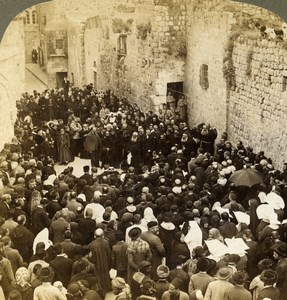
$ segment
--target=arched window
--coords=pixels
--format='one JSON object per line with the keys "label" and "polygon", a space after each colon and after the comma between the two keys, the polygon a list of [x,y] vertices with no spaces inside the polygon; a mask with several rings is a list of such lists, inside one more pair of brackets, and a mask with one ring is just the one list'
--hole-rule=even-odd
{"label": "arched window", "polygon": [[30,24],[31,19],[30,21],[30,15],[29,11],[26,11],[26,22],[24,23],[29,24]]}
{"label": "arched window", "polygon": [[37,17],[35,9],[32,13],[32,22],[33,24],[37,24]]}

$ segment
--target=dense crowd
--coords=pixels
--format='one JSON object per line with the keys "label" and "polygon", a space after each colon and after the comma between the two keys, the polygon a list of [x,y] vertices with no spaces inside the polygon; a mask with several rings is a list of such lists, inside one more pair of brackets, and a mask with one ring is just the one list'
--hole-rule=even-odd
{"label": "dense crowd", "polygon": [[[216,128],[204,123],[191,128],[187,125],[186,104],[184,96],[176,101],[169,93],[167,101],[158,112],[142,112],[137,105],[116,97],[112,91],[96,91],[91,84],[81,88],[71,87],[66,80],[63,89],[48,89],[43,93],[24,94],[17,103],[18,115],[15,125],[15,136],[0,153],[0,172],[2,183],[0,194],[0,299],[46,300],[61,299],[105,299],[106,294],[112,291],[117,300],[153,299],[164,300],[170,299],[243,300],[284,299],[287,292],[287,255],[285,211],[287,171],[286,163],[281,171],[274,169],[271,159],[262,151],[256,153],[240,141],[235,145],[230,142],[225,131],[219,138]],[[256,170],[262,180],[256,184],[239,184],[231,178],[240,169]],[[91,159],[91,166],[83,165],[83,175],[76,177],[71,163],[58,175],[55,170],[55,164],[69,164],[76,157]]]}

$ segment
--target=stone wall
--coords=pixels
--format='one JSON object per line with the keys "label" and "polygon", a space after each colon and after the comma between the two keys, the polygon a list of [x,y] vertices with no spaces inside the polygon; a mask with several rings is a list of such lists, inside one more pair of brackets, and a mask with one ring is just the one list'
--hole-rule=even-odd
{"label": "stone wall", "polygon": [[[224,45],[228,42],[229,21],[230,15],[222,10],[219,4],[215,6],[214,1],[208,1],[199,6],[195,6],[191,3],[187,7],[187,51],[186,74],[185,81],[188,104],[188,110],[189,124],[192,126],[204,122],[211,123],[211,125],[217,127],[220,132],[225,131],[227,126],[227,120],[226,116],[227,106],[227,97],[226,84],[222,72],[222,65],[224,54]],[[202,84],[201,79],[201,70],[204,64],[207,66],[206,85]]]}
{"label": "stone wall", "polygon": [[68,33],[67,31],[68,39],[68,46],[69,44],[68,50],[67,65],[68,77],[70,81],[74,81],[74,85],[81,87],[86,84],[85,75],[85,57],[84,33],[83,24],[76,24],[69,20]]}
{"label": "stone wall", "polygon": [[26,63],[32,63],[32,52],[33,48],[36,49],[38,49],[39,45],[39,32],[37,27],[33,26],[29,26],[29,28],[26,24],[25,33],[25,59]]}
{"label": "stone wall", "polygon": [[[165,1],[160,5],[154,6],[154,1],[132,1],[127,4],[116,2],[102,10],[99,15],[86,20],[84,39],[86,78],[86,83],[95,82],[94,72],[97,72],[97,86],[101,89],[112,88],[119,97],[126,97],[132,102],[136,102],[143,110],[154,109],[155,105],[165,102],[168,82],[184,81],[184,66],[186,54],[185,39],[185,7],[181,1]],[[125,37],[125,53],[121,53],[120,44],[121,35]]]}
{"label": "stone wall", "polygon": [[283,125],[286,119],[287,109],[286,101],[287,97],[287,41],[282,41],[276,37],[263,36],[259,29],[263,26],[270,28],[282,28],[283,22],[279,17],[264,9],[244,4],[238,4],[227,1],[200,1],[187,4],[187,48],[186,77],[185,82],[188,101],[188,112],[190,125],[207,122],[216,127],[220,132],[227,131],[231,142],[235,143],[241,139],[245,145],[251,145],[255,151],[265,150],[266,155],[273,157],[275,167],[281,167],[286,160],[287,150],[287,131]]}
{"label": "stone wall", "polygon": [[281,167],[287,156],[287,130],[285,124],[287,113],[287,93],[286,89],[287,79],[287,51],[286,44],[282,42],[264,40],[251,40],[242,35],[235,40],[232,58],[235,70],[236,89],[230,92],[229,120],[229,135],[232,140],[242,140],[245,144],[249,144],[253,146],[255,151],[265,150],[266,154],[275,159],[275,166]]}
{"label": "stone wall", "polygon": [[2,39],[0,47],[0,108],[1,106],[0,115],[0,149],[3,148],[4,143],[9,142],[14,134],[14,124],[16,117],[16,100],[20,98],[25,89],[25,62],[24,41],[23,22],[16,20],[11,22],[6,31]]}
{"label": "stone wall", "polygon": [[51,28],[45,32],[46,38],[46,51],[45,49],[46,57],[46,69],[48,76],[48,85],[51,87],[61,87],[61,82],[57,82],[57,73],[63,73],[68,71],[68,61],[67,57],[68,53],[68,43],[67,32],[62,28],[52,26],[54,30]]}

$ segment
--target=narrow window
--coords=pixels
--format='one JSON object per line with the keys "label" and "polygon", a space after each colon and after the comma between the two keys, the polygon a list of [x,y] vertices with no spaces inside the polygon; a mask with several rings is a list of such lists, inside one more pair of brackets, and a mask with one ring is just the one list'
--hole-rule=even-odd
{"label": "narrow window", "polygon": [[29,11],[26,11],[26,24],[30,24],[30,15]]}
{"label": "narrow window", "polygon": [[287,76],[283,76],[282,89],[282,90],[284,93],[287,89]]}
{"label": "narrow window", "polygon": [[32,14],[32,22],[33,24],[37,24],[36,11],[33,11]]}
{"label": "narrow window", "polygon": [[127,49],[126,42],[127,36],[125,35],[120,35],[118,39],[118,56],[126,56],[127,54]]}
{"label": "narrow window", "polygon": [[200,86],[204,89],[208,89],[209,88],[208,71],[208,65],[204,64],[202,64],[200,70],[200,75],[199,82]]}

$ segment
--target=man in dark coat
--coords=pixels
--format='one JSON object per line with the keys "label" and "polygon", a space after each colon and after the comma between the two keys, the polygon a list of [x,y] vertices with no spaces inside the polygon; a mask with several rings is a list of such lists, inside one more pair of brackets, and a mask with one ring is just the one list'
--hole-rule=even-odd
{"label": "man in dark coat", "polygon": [[50,266],[52,267],[55,272],[54,282],[55,281],[61,281],[64,287],[68,288],[67,287],[71,277],[71,273],[72,269],[73,261],[66,256],[63,252],[63,251],[62,247],[60,243],[55,243],[53,247],[56,255],[57,255],[55,259],[54,259],[50,262]]}
{"label": "man in dark coat", "polygon": [[10,236],[14,246],[19,252],[23,258],[24,262],[29,262],[32,255],[33,243],[35,237],[33,233],[25,227],[26,219],[27,218],[23,215],[19,215],[21,216],[18,216],[17,221],[19,224],[13,231]]}
{"label": "man in dark coat", "polygon": [[221,223],[219,229],[220,232],[224,239],[225,238],[232,238],[237,234],[237,230],[236,225],[229,220],[229,216],[227,212],[223,212],[221,215],[222,222]]}
{"label": "man in dark coat", "polygon": [[142,233],[141,235],[141,239],[145,241],[149,244],[151,253],[152,253],[152,257],[151,261],[152,263],[152,267],[151,276],[153,280],[157,280],[157,270],[158,266],[162,264],[162,259],[165,255],[165,250],[163,244],[158,236],[159,232],[159,228],[157,223],[156,221],[152,221],[147,224],[148,228],[148,231]]}
{"label": "man in dark coat", "polygon": [[32,229],[35,235],[36,235],[45,228],[49,228],[51,222],[46,212],[43,207],[43,200],[41,200],[40,204],[35,208],[32,214],[31,221],[32,225]]}
{"label": "man in dark coat", "polygon": [[91,258],[91,262],[95,264],[95,267],[98,275],[99,283],[104,293],[105,294],[110,291],[111,291],[111,284],[109,272],[111,264],[111,250],[108,242],[104,237],[104,233],[102,229],[98,228],[95,232],[95,238],[96,238],[89,246],[92,254]]}
{"label": "man in dark coat", "polygon": [[89,208],[88,208],[85,213],[85,217],[79,219],[78,225],[79,223],[78,229],[81,234],[82,234],[83,238],[83,244],[86,245],[90,244],[93,240],[94,234],[96,227],[96,222],[93,218],[93,210]]}
{"label": "man in dark coat", "polygon": [[97,131],[96,127],[93,127],[91,131],[86,135],[86,140],[85,138],[84,146],[85,150],[89,152],[91,155],[91,165],[94,167],[99,167],[99,162],[102,149],[102,142],[100,137]]}

